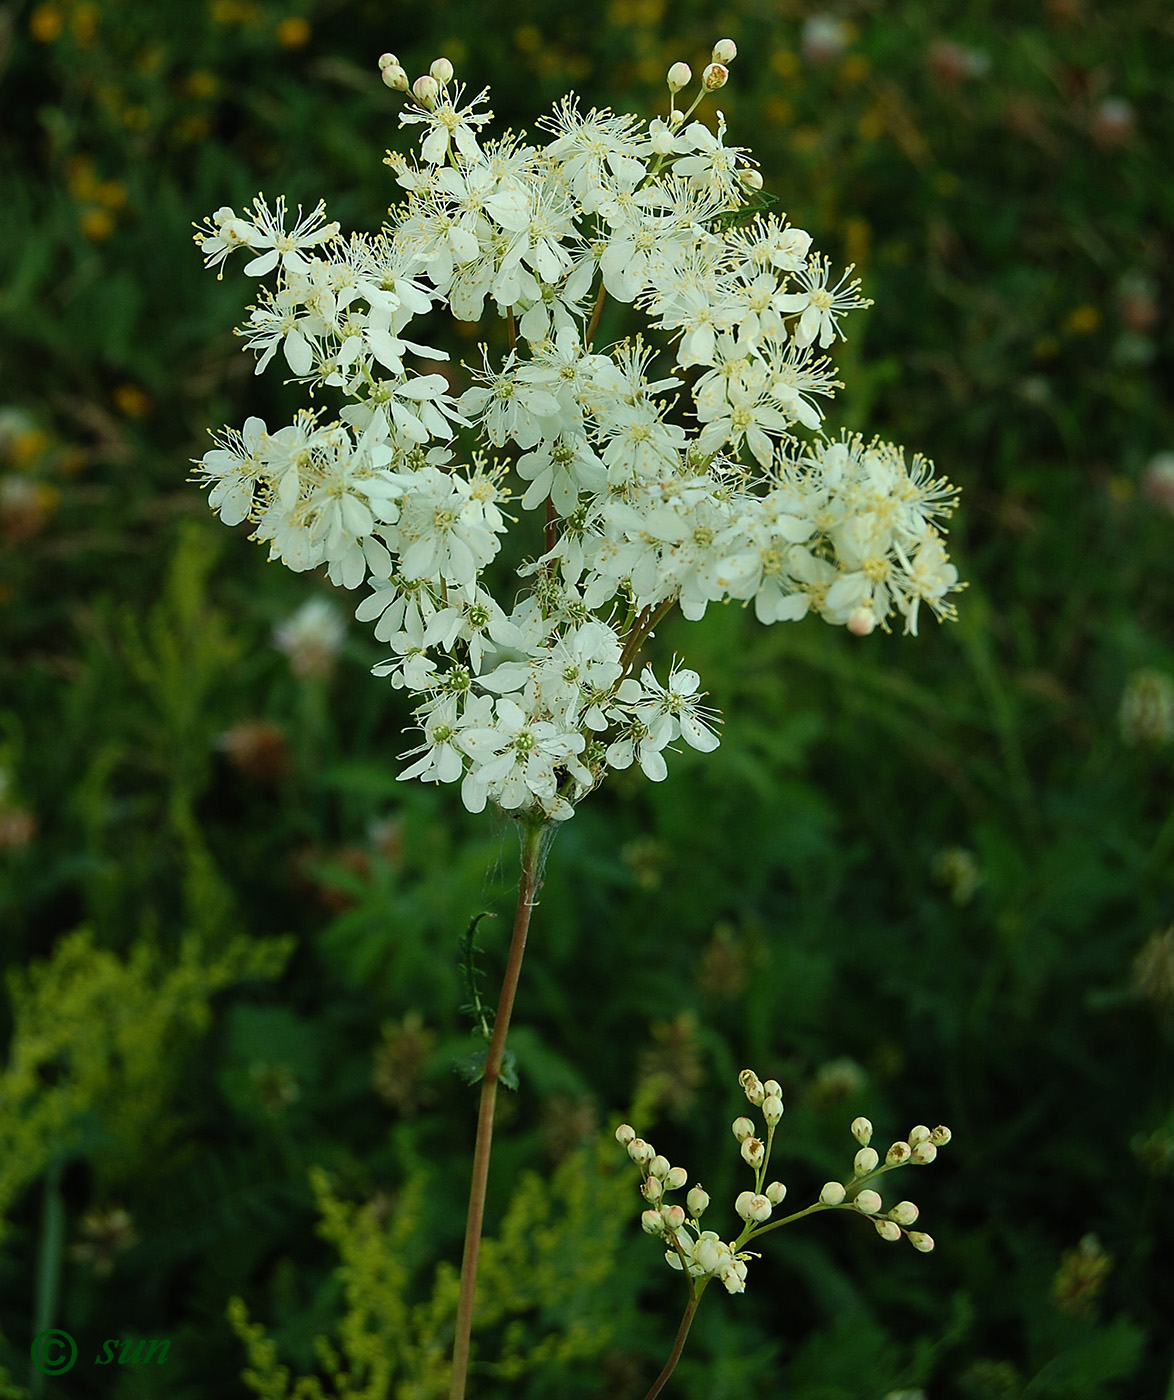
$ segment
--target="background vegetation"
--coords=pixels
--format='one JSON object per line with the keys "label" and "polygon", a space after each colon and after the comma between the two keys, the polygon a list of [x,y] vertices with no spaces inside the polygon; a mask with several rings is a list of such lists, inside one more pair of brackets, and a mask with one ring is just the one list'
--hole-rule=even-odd
{"label": "background vegetation", "polygon": [[[513,832],[464,815],[453,793],[395,783],[403,707],[367,670],[380,650],[337,595],[345,636],[335,661],[282,655],[272,629],[329,584],[288,574],[212,519],[186,472],[212,426],[291,412],[277,375],[256,381],[230,332],[248,296],[243,278],[203,274],[190,223],[263,187],[370,229],[396,192],[380,157],[402,138],[374,59],[391,47],[414,75],[443,52],[472,84],[491,83],[502,123],[527,123],[571,85],[594,101],[660,111],[665,67],[730,34],[742,49],[721,104],[791,218],[862,273],[876,307],[853,320],[837,414],[924,451],[965,490],[951,545],[970,584],[957,625],[913,638],[853,638],[813,622],[764,630],[736,608],[661,631],[659,652],[686,654],[727,716],[718,753],[681,756],[663,787],[619,774],[556,840],[518,1004],[519,1093],[509,1101],[493,1169],[491,1295],[478,1335],[477,1396],[640,1397],[667,1352],[683,1298],[638,1224],[634,1177],[606,1134],[622,1114],[722,1198],[740,1188],[728,1130],[744,1064],[785,1084],[780,1172],[800,1201],[849,1162],[848,1121],[865,1111],[885,1142],[918,1121],[950,1123],[955,1141],[931,1171],[903,1178],[939,1248],[925,1258],[837,1215],[774,1236],[743,1297],[707,1300],[672,1393],[704,1400],[754,1393],[800,1400],[1093,1400],[1170,1395],[1174,1145],[1174,678],[1174,429],[1170,402],[1174,17],[1166,1],[842,0],[824,12],[799,0],[618,0],[576,8],[546,0],[208,0],[168,7],[123,0],[51,0],[0,7],[0,316],[0,956],[10,975],[0,1028],[0,1366],[22,1396],[37,1323],[70,1330],[82,1356],[68,1377],[38,1381],[46,1397],[221,1396],[288,1393],[281,1365],[336,1394],[435,1396],[444,1350],[460,1238],[475,1109],[451,1062],[466,1046],[456,939],[478,910],[489,984],[500,966],[517,854]],[[88,1360],[105,1337],[170,1337],[165,1366],[100,1370]],[[57,1302],[36,1293],[61,1268]]]}

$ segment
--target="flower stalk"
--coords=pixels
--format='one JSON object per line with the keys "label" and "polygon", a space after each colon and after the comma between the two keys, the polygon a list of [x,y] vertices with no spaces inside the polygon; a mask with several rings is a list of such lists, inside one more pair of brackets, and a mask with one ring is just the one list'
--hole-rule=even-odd
{"label": "flower stalk", "polygon": [[497,1090],[500,1081],[508,1031],[521,970],[532,912],[540,884],[541,863],[549,826],[544,820],[529,818],[523,825],[521,868],[514,925],[494,1025],[487,1052],[481,1091],[461,1275],[449,1400],[465,1400],[477,1272],[487,1190]]}

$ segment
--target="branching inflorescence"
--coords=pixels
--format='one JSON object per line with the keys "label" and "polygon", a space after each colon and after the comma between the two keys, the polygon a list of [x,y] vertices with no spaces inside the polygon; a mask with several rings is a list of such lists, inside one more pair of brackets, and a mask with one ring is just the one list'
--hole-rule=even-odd
{"label": "branching inflorescence", "polygon": [[[702,98],[725,84],[735,45],[721,40],[687,112],[675,100],[693,77],[683,62],[669,69],[670,115],[650,121],[582,107],[569,95],[541,122],[544,146],[511,132],[486,140],[486,92],[470,99],[443,58],[414,83],[400,120],[420,135],[419,157],[387,156],[404,196],[379,234],[344,237],[319,206],[289,227],[284,201],[216,212],[197,236],[209,268],[245,249],[248,276],[274,275],[241,332],[261,371],[278,358],[308,391],[335,390],[347,401],[334,419],[311,407],[274,432],[256,417],[220,434],[197,471],[225,523],[248,521],[274,557],[298,572],[324,566],[335,585],[370,588],[355,612],[391,652],[374,670],[413,695],[420,738],[401,777],[460,784],[464,805],[477,812],[490,801],[531,820],[562,821],[609,770],[637,765],[655,782],[666,776],[665,752],[678,740],[706,752],[719,742],[697,673],[674,662],[665,681],[639,660],[643,644],[672,605],[697,620],[714,601],[751,601],[761,622],[796,621],[811,613],[862,636],[898,617],[916,634],[921,606],[949,618],[958,581],[942,541],[956,493],[924,459],[854,434],[821,435],[822,404],[839,386],[827,356],[849,311],[868,305],[849,269],[838,281],[806,232],[753,206],[763,182],[747,151],[728,144],[721,112],[713,129],[691,118]],[[499,363],[484,345],[472,387],[455,397],[446,376],[420,366],[449,356],[410,336],[411,323],[444,306],[460,321],[479,321],[487,305],[508,323],[509,348]],[[518,593],[503,601],[485,587],[514,503],[540,515]],[[594,344],[605,297],[642,313],[646,332],[599,349]],[[407,93],[408,77],[392,54],[379,61],[386,85]],[[463,429],[476,429],[480,449],[460,450]],[[674,355],[670,367],[654,369],[658,348]]]}
{"label": "branching inflorescence", "polygon": [[616,1129],[616,1138],[642,1173],[641,1193],[649,1206],[642,1214],[643,1229],[666,1244],[666,1262],[689,1276],[691,1293],[716,1277],[730,1293],[744,1292],[748,1260],[756,1256],[745,1247],[772,1230],[818,1212],[837,1209],[850,1210],[869,1219],[882,1239],[897,1242],[903,1235],[922,1253],[934,1248],[930,1235],[909,1228],[918,1220],[918,1207],[905,1199],[886,1210],[874,1183],[883,1175],[905,1165],[928,1165],[951,1137],[949,1128],[918,1125],[888,1148],[883,1159],[871,1145],[872,1123],[860,1116],[850,1127],[858,1146],[849,1180],[825,1182],[813,1204],[780,1218],[771,1218],[786,1197],[787,1189],[779,1180],[766,1184],[775,1131],[784,1113],[780,1087],[776,1080],[760,1081],[752,1070],[744,1070],[738,1079],[748,1100],[763,1116],[762,1130],[747,1116],[735,1118],[732,1128],[742,1159],[754,1174],[754,1187],[739,1193],[733,1207],[743,1223],[739,1234],[729,1243],[699,1223],[711,1200],[698,1183],[687,1191],[684,1206],[669,1201],[670,1194],[684,1189],[689,1179],[685,1167],[673,1166],[626,1123]]}

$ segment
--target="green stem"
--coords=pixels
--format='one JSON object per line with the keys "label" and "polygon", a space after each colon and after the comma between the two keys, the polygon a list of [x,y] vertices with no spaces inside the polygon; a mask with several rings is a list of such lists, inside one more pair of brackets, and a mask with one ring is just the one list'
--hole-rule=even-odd
{"label": "green stem", "polygon": [[[59,1159],[49,1166],[44,1181],[43,1207],[37,1266],[34,1337],[52,1328],[56,1317],[60,1288],[64,1230],[64,1205],[61,1187],[64,1164]],[[30,1390],[35,1400],[43,1394],[46,1373],[35,1367],[31,1374]]]}
{"label": "green stem", "polygon": [[492,1035],[487,1052],[481,1092],[457,1314],[449,1400],[465,1400],[477,1271],[487,1190],[496,1096],[506,1047],[506,1041],[535,897],[540,884],[539,872],[547,831],[545,820],[529,820],[524,827],[521,870],[514,927]]}
{"label": "green stem", "polygon": [[695,1314],[704,1289],[696,1290],[690,1278],[690,1294],[671,1353],[663,1369],[645,1396],[645,1400],[653,1400],[661,1391],[671,1376],[679,1361]]}

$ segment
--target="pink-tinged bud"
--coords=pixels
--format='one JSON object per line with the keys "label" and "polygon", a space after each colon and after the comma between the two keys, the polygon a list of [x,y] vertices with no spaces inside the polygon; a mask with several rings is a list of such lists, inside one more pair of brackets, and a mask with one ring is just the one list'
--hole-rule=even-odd
{"label": "pink-tinged bud", "polygon": [[932,1251],[934,1247],[934,1240],[930,1235],[920,1232],[909,1232],[907,1236],[910,1242],[918,1251],[927,1253]]}
{"label": "pink-tinged bud", "polygon": [[412,93],[419,105],[430,110],[435,107],[439,97],[440,85],[431,75],[425,75],[416,79],[411,88]]}
{"label": "pink-tinged bud", "polygon": [[652,1159],[648,1167],[650,1174],[663,1180],[667,1175],[670,1169],[670,1163],[663,1155],[657,1154]]}
{"label": "pink-tinged bud", "polygon": [[743,1089],[749,1101],[756,1106],[761,1104],[766,1095],[766,1091],[755,1073],[749,1069],[744,1069],[739,1076],[739,1084]]}
{"label": "pink-tinged bud", "polygon": [[877,624],[876,616],[871,607],[862,607],[855,608],[849,615],[846,625],[848,631],[852,634],[858,636],[868,636],[874,631]]}
{"label": "pink-tinged bud", "polygon": [[729,65],[737,55],[737,47],[734,41],[728,38],[720,40],[714,45],[711,56],[713,61],[718,64]]}
{"label": "pink-tinged bud", "polygon": [[701,1216],[710,1203],[710,1197],[700,1185],[696,1185],[687,1193],[686,1202],[689,1210],[695,1218]]}
{"label": "pink-tinged bud", "polygon": [[819,1200],[821,1204],[831,1207],[837,1206],[843,1203],[846,1193],[844,1186],[836,1181],[828,1181],[821,1190]]}
{"label": "pink-tinged bud", "polygon": [[618,1143],[625,1148],[636,1139],[636,1134],[634,1129],[629,1125],[625,1123],[618,1126],[615,1132],[615,1137]]}
{"label": "pink-tinged bud", "polygon": [[378,66],[381,72],[387,68],[400,66],[397,56],[389,52],[385,52],[379,57]]}
{"label": "pink-tinged bud", "polygon": [[931,1136],[931,1131],[926,1125],[918,1125],[911,1129],[908,1135],[908,1141],[911,1146],[916,1146],[918,1143],[927,1141]]}
{"label": "pink-tinged bud", "polygon": [[763,178],[758,170],[747,166],[739,169],[737,173],[740,181],[745,187],[756,192],[762,190],[764,183]]}
{"label": "pink-tinged bud", "polygon": [[738,1141],[742,1142],[754,1134],[754,1124],[749,1118],[742,1116],[734,1120],[732,1127],[733,1134]]}
{"label": "pink-tinged bud", "polygon": [[911,1153],[911,1161],[918,1165],[926,1165],[931,1163],[936,1159],[937,1149],[931,1141],[923,1141],[914,1146]]}
{"label": "pink-tinged bud", "polygon": [[952,1138],[952,1134],[950,1129],[942,1124],[934,1128],[930,1136],[930,1142],[935,1146],[940,1148],[948,1144]]}
{"label": "pink-tinged bud", "polygon": [[741,1144],[741,1156],[748,1165],[756,1169],[761,1165],[765,1157],[765,1146],[758,1138],[752,1136],[744,1139]]}
{"label": "pink-tinged bud", "polygon": [[898,1225],[891,1220],[876,1220],[874,1222],[877,1232],[881,1238],[889,1242],[897,1242],[901,1237],[902,1231]]}
{"label": "pink-tinged bud", "polygon": [[851,1132],[861,1146],[868,1146],[873,1132],[872,1124],[867,1118],[858,1117],[851,1123]]}
{"label": "pink-tinged bud", "polygon": [[653,1176],[649,1176],[643,1183],[640,1189],[642,1194],[647,1201],[654,1204],[660,1201],[663,1193],[663,1187],[661,1181]]}
{"label": "pink-tinged bud", "polygon": [[433,61],[430,67],[430,76],[443,86],[451,81],[454,73],[453,65],[447,58],[441,57]]}
{"label": "pink-tinged bud", "polygon": [[685,1185],[688,1176],[686,1169],[680,1166],[671,1168],[664,1178],[664,1185],[666,1190],[676,1190]]}
{"label": "pink-tinged bud", "polygon": [[892,1144],[887,1151],[885,1160],[888,1165],[893,1166],[901,1165],[909,1161],[912,1150],[909,1143],[904,1141],[897,1141]]}
{"label": "pink-tinged bud", "polygon": [[650,1144],[641,1139],[637,1138],[628,1143],[627,1147],[628,1155],[635,1164],[643,1166],[650,1162],[655,1155],[655,1150]]}
{"label": "pink-tinged bud", "polygon": [[686,1217],[685,1212],[678,1204],[670,1206],[662,1206],[660,1213],[665,1225],[669,1230],[676,1231],[684,1225]]}
{"label": "pink-tinged bud", "polygon": [[771,1094],[766,1097],[762,1105],[763,1116],[768,1126],[774,1126],[780,1121],[784,1111],[783,1103],[778,1096]]}
{"label": "pink-tinged bud", "polygon": [[671,93],[675,94],[685,88],[691,80],[692,72],[688,64],[681,62],[675,62],[669,69],[667,75],[667,84]]}
{"label": "pink-tinged bud", "polygon": [[882,1207],[882,1197],[874,1190],[867,1189],[858,1193],[854,1201],[856,1208],[866,1215],[875,1215]]}
{"label": "pink-tinged bud", "polygon": [[761,1223],[770,1218],[772,1207],[767,1196],[744,1190],[736,1199],[735,1208],[740,1217],[749,1222]]}
{"label": "pink-tinged bud", "polygon": [[863,1147],[857,1153],[854,1160],[854,1174],[858,1177],[865,1177],[877,1168],[879,1161],[878,1153],[872,1147]]}
{"label": "pink-tinged bud", "polygon": [[781,1204],[785,1197],[787,1188],[783,1183],[776,1181],[769,1184],[766,1188],[764,1194],[773,1206]]}
{"label": "pink-tinged bud", "polygon": [[709,91],[716,91],[725,85],[729,78],[728,69],[720,63],[712,63],[704,69],[702,79],[704,88]]}
{"label": "pink-tinged bud", "polygon": [[900,1226],[910,1226],[918,1219],[919,1209],[915,1204],[909,1201],[901,1201],[889,1211],[889,1217]]}
{"label": "pink-tinged bud", "polygon": [[405,70],[393,64],[382,71],[382,80],[385,85],[394,90],[406,93],[410,85]]}
{"label": "pink-tinged bud", "polygon": [[647,1210],[642,1213],[641,1218],[642,1229],[651,1235],[664,1234],[664,1221],[659,1210]]}

